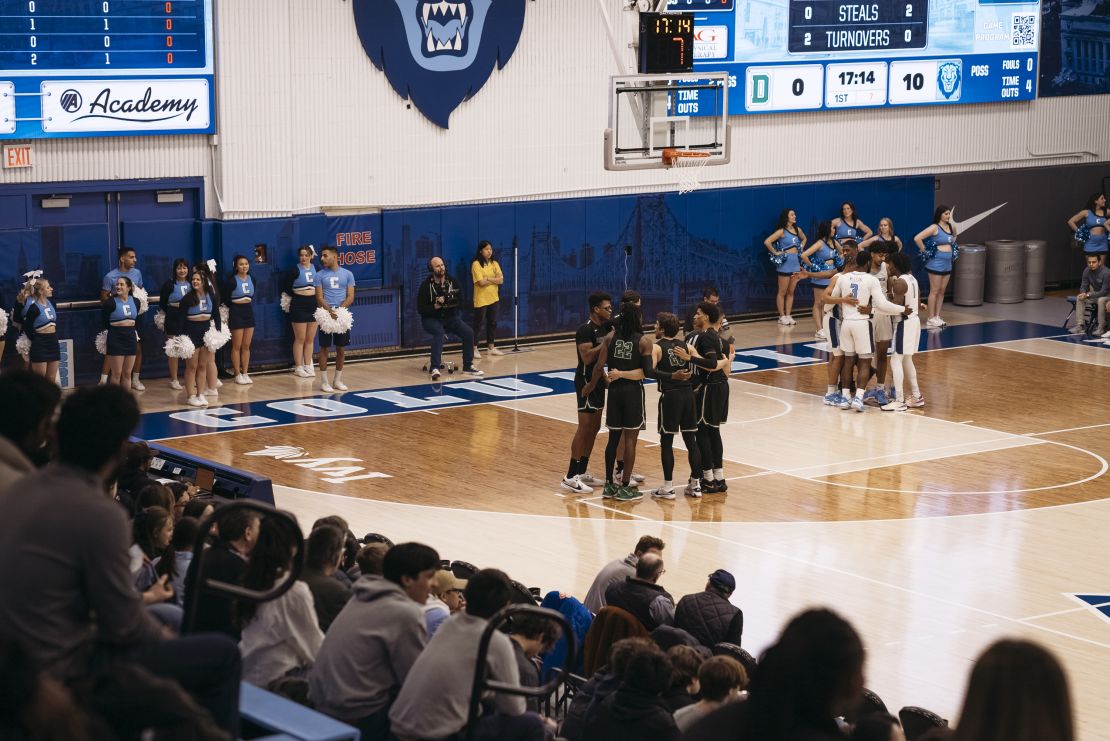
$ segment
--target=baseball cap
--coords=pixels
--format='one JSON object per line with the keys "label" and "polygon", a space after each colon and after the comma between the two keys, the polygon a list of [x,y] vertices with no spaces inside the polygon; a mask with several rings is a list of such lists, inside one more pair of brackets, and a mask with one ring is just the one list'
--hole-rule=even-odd
{"label": "baseball cap", "polygon": [[449,570],[438,570],[432,580],[432,591],[439,596],[453,590],[465,590],[468,581],[459,579]]}
{"label": "baseball cap", "polygon": [[734,576],[728,571],[719,568],[708,576],[710,583],[723,587],[731,591],[735,591],[736,583]]}

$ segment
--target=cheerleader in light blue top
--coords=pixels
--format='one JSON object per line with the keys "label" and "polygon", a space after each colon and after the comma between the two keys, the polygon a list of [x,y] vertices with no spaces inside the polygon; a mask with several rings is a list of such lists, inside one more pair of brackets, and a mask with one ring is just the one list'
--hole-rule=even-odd
{"label": "cheerleader in light blue top", "polygon": [[131,294],[134,287],[132,280],[123,274],[116,279],[113,295],[102,302],[102,319],[104,327],[107,331],[107,346],[106,357],[109,367],[109,382],[127,388],[131,388],[132,371],[136,362],[137,340],[135,327],[138,314],[138,306]]}
{"label": "cheerleader in light blue top", "polygon": [[[339,257],[337,247],[328,245],[321,249],[322,268],[317,272],[317,305],[327,316],[318,315],[320,324],[318,364],[322,378],[321,389],[326,393],[348,390],[341,377],[344,365],[345,351],[351,340],[351,332],[349,324],[344,328],[331,323],[346,324],[346,318],[350,316],[348,310],[355,298],[355,279],[351,271],[339,266]],[[330,384],[327,376],[329,350],[333,343],[336,349],[335,372]],[[344,319],[340,321],[340,315],[344,315]]]}
{"label": "cheerleader in light blue top", "polygon": [[800,256],[807,242],[804,232],[797,226],[796,212],[788,207],[781,212],[774,232],[765,239],[764,244],[770,254],[770,258],[777,268],[777,282],[776,307],[779,314],[778,324],[788,326],[797,324],[791,315],[794,296],[798,283],[806,277],[801,268]]}
{"label": "cheerleader in light blue top", "polygon": [[914,236],[914,241],[919,251],[925,258],[930,287],[928,301],[929,318],[925,327],[940,328],[946,325],[940,315],[944,295],[950,279],[954,260],[957,254],[957,237],[956,228],[952,220],[952,206],[940,205],[935,209],[933,223]]}
{"label": "cheerleader in light blue top", "polygon": [[29,357],[32,372],[56,382],[60,361],[60,345],[57,336],[57,312],[51,300],[53,289],[48,279],[40,277],[31,279],[30,292],[23,309],[23,331],[31,342]]}
{"label": "cheerleader in light blue top", "polygon": [[813,306],[812,313],[816,326],[815,339],[827,339],[823,326],[824,314],[824,298],[826,289],[832,276],[837,273],[843,262],[839,243],[833,235],[832,222],[824,221],[819,223],[817,230],[817,238],[802,254],[801,259],[808,273],[813,291]]}
{"label": "cheerleader in light blue top", "polygon": [[1068,222],[1069,229],[1076,234],[1076,240],[1084,243],[1084,250],[1085,254],[1106,255],[1108,251],[1108,222],[1107,196],[1102,193],[1096,193],[1089,198],[1086,208],[1075,215]]}
{"label": "cheerleader in light blue top", "polygon": [[[117,251],[117,268],[110,271],[103,277],[100,295],[102,303],[111,298],[118,284],[118,278],[125,277],[130,280],[133,288],[145,288],[142,275],[137,266],[137,258],[135,248],[126,246],[120,246]],[[142,362],[142,349],[141,344],[137,344],[130,386],[133,390],[142,391],[146,388],[139,379]],[[100,381],[101,386],[108,382],[109,366],[109,357],[106,356],[102,366]]]}
{"label": "cheerleader in light blue top", "polygon": [[[184,335],[184,317],[180,308],[180,301],[193,289],[189,279],[190,268],[187,260],[178,257],[173,264],[173,275],[161,287],[159,293],[159,305],[163,315],[163,330],[167,338]],[[171,389],[182,391],[183,387],[179,379],[179,357],[169,356],[168,363]]]}
{"label": "cheerleader in light blue top", "polygon": [[314,315],[317,306],[316,297],[316,270],[312,261],[315,254],[315,248],[310,245],[302,245],[298,250],[298,264],[287,273],[284,290],[291,298],[289,313],[294,333],[293,350],[294,375],[303,378],[309,378],[315,375],[313,359],[313,348],[318,327]]}
{"label": "cheerleader in light blue top", "polygon": [[839,242],[850,238],[862,247],[862,242],[870,238],[872,234],[872,230],[858,218],[855,207],[852,202],[845,201],[841,206],[841,215],[832,220],[833,235]]}
{"label": "cheerleader in light blue top", "polygon": [[253,304],[256,292],[250,272],[250,261],[246,256],[239,254],[233,258],[234,271],[228,280],[223,298],[229,309],[228,325],[231,331],[231,363],[235,384],[246,385],[253,383],[248,374],[255,323]]}

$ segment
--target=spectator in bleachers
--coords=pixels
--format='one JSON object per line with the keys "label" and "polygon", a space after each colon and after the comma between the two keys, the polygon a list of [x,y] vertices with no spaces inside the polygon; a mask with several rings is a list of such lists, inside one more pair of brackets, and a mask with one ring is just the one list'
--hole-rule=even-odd
{"label": "spectator in bleachers", "polygon": [[[161,507],[148,507],[137,514],[132,523],[133,539],[141,552],[142,564],[136,577],[136,587],[144,593],[157,582],[168,583],[168,574],[171,568],[170,564],[162,560],[167,554],[172,557],[172,544],[174,529],[174,522],[171,514]],[[150,600],[144,595],[144,602],[149,604]],[[158,598],[154,601],[164,601]]]}
{"label": "spectator in bleachers", "polygon": [[0,420],[0,490],[5,489],[17,479],[33,471],[36,466],[44,465],[50,456],[50,432],[53,415],[61,396],[61,389],[50,380],[28,371],[16,370],[0,374],[0,406],[3,410]]}
{"label": "spectator in bleachers", "polygon": [[636,651],[630,658],[622,681],[614,693],[594,705],[583,723],[582,741],[641,741],[646,738],[655,741],[677,741],[679,733],[672,714],[661,700],[661,695],[671,682],[672,666],[665,654],[653,645],[650,649]]}
{"label": "spectator in bleachers", "polygon": [[[260,527],[260,519],[258,513],[247,510],[236,510],[223,517],[219,524],[219,535],[204,555],[204,578],[232,584],[241,584],[249,556],[257,540]],[[190,592],[186,594],[186,614],[192,609],[191,604],[196,601],[193,631],[198,632],[217,632],[222,633],[238,641],[240,637],[240,630],[233,614],[234,600],[228,596],[207,590],[200,593]],[[187,583],[195,584],[195,572],[201,560],[194,558],[190,564],[186,579]]]}
{"label": "spectator in bleachers", "polygon": [[[541,683],[540,672],[536,660],[549,651],[562,634],[558,624],[552,620],[532,615],[516,615],[512,618],[510,635],[518,668],[520,685],[526,687],[538,687]],[[536,713],[540,713],[540,703],[538,698],[526,698],[527,710]]]}
{"label": "spectator in bleachers", "polygon": [[581,741],[584,722],[593,706],[615,692],[623,678],[629,661],[635,653],[653,648],[654,644],[647,638],[627,638],[616,642],[611,647],[607,663],[593,675],[586,684],[579,689],[568,708],[559,731],[559,736],[570,741]]}
{"label": "spectator in bleachers", "polygon": [[137,490],[132,489],[131,494],[134,514],[151,507],[158,507],[169,511],[173,510],[174,498],[172,492],[166,485],[152,480]]}
{"label": "spectator in bleachers", "polygon": [[62,682],[38,669],[33,663],[27,651],[11,637],[0,638],[0,676],[4,677],[0,696],[0,738],[10,741],[89,741],[103,737],[96,732],[106,730],[95,727],[93,720],[78,705],[70,690]]}
{"label": "spectator in bleachers", "polygon": [[206,519],[216,510],[211,500],[194,499],[184,506],[183,517],[191,517],[198,520],[198,524]]}
{"label": "spectator in bleachers", "polygon": [[732,657],[724,656],[715,656],[701,663],[698,673],[700,700],[676,711],[673,716],[680,731],[685,732],[698,720],[724,705],[739,699],[748,681],[747,675],[742,665]]}
{"label": "spectator in bleachers", "polygon": [[390,738],[389,712],[390,706],[428,640],[422,608],[430,591],[430,583],[440,564],[439,554],[433,549],[420,543],[402,543],[388,550],[383,563],[383,576],[363,575],[354,585],[351,599],[332,623],[318,654],[316,663],[309,673],[309,698],[318,710],[357,727],[366,741],[383,741]]}
{"label": "spectator in bleachers", "polygon": [[174,593],[173,603],[184,608],[185,578],[193,556],[195,544],[199,531],[199,523],[195,517],[183,517],[175,523],[172,544],[175,564],[170,583]]}
{"label": "spectator in bleachers", "polygon": [[[95,666],[133,663],[176,681],[199,699],[225,730],[236,733],[238,724],[239,655],[235,644],[221,637],[197,635],[168,641],[172,634],[143,608],[140,594],[135,590],[129,566],[130,529],[124,513],[105,494],[105,484],[121,463],[128,437],[138,422],[138,405],[131,393],[116,385],[80,388],[66,399],[57,422],[58,461],[27,476],[17,490],[0,493],[0,594],[21,596],[0,600],[0,634],[20,635],[35,665],[63,678],[87,676]],[[43,549],[43,533],[49,534],[51,548]]]}
{"label": "spectator in bleachers", "polygon": [[1097,321],[1096,335],[1107,334],[1106,311],[1107,302],[1110,298],[1110,269],[1104,264],[1105,253],[1099,254],[1088,254],[1086,258],[1086,266],[1082,274],[1080,290],[1076,297],[1075,325],[1070,329],[1070,333],[1081,333],[1085,331],[1084,327],[1088,303],[1092,302],[1096,303]]}
{"label": "spectator in bleachers", "polygon": [[672,676],[670,684],[660,699],[672,714],[680,709],[694,704],[699,693],[699,669],[707,658],[691,647],[683,645],[676,645],[666,650],[665,653],[672,666]]}
{"label": "spectator in bleachers", "polygon": [[383,573],[383,564],[385,556],[390,547],[383,543],[370,543],[361,547],[356,557],[357,564],[362,575],[373,576],[381,576]]}
{"label": "spectator in bleachers", "polygon": [[343,551],[343,561],[333,574],[333,578],[341,582],[349,589],[361,574],[356,561],[359,545],[358,540],[350,530],[348,522],[340,516],[334,515],[317,519],[313,524],[312,531],[324,526],[331,526],[337,528],[344,534]]}
{"label": "spectator in bleachers", "polygon": [[646,553],[639,558],[633,575],[612,584],[607,589],[605,595],[606,604],[624,609],[640,621],[649,632],[662,625],[671,625],[674,621],[675,607],[673,598],[658,582],[665,572],[663,559],[658,554]]}
{"label": "spectator in bleachers", "polygon": [[[237,616],[241,630],[240,650],[243,658],[243,679],[261,688],[270,688],[277,681],[287,677],[304,677],[314,660],[325,637],[318,624],[311,591],[306,583],[298,581],[278,598],[262,603],[240,601],[237,606]],[[267,517],[261,523],[257,542],[252,550],[242,581],[244,588],[261,591],[267,590],[286,577],[291,568],[296,542],[285,521]]]}
{"label": "spectator in bleachers", "polygon": [[850,741],[906,741],[906,737],[897,718],[887,713],[872,713],[859,719],[851,731]]}
{"label": "spectator in bleachers", "polygon": [[124,504],[133,503],[131,511],[136,511],[138,506],[136,501],[141,490],[148,485],[157,483],[156,479],[149,474],[149,467],[153,458],[152,450],[145,442],[140,441],[132,443],[128,443],[124,461],[119,471],[117,482],[118,488],[117,495]]}
{"label": "spectator in bleachers", "polygon": [[743,612],[729,602],[736,586],[734,575],[719,568],[710,575],[703,592],[683,596],[676,607],[674,625],[690,633],[703,645],[710,648],[719,643],[726,642],[741,645],[743,626]]}
{"label": "spectator in bleachers", "polygon": [[649,553],[661,556],[666,544],[659,538],[652,536],[643,536],[638,541],[633,552],[624,558],[615,560],[605,565],[595,578],[583,602],[588,609],[596,615],[606,604],[605,592],[611,584],[622,581],[627,577],[634,576],[636,564],[643,555]]}
{"label": "spectator in bleachers", "polygon": [[[461,732],[466,725],[480,639],[489,619],[509,603],[512,587],[506,574],[495,569],[483,569],[468,580],[466,592],[466,610],[450,618],[439,630],[414,663],[389,714],[393,733],[400,738],[447,739]],[[493,712],[479,718],[479,737],[509,741],[543,741],[545,723],[535,714],[526,713],[525,698],[497,692],[492,698]],[[487,657],[489,679],[517,686],[520,680],[511,640],[503,632],[495,631],[489,643]]]}
{"label": "spectator in bleachers", "polygon": [[333,577],[342,562],[345,533],[333,526],[325,525],[314,529],[308,538],[304,567],[299,578],[310,590],[320,630],[326,632],[331,624],[350,598],[351,590],[346,584]]}
{"label": "spectator in bleachers", "polygon": [[730,703],[695,722],[685,734],[685,738],[698,741],[798,741],[843,741],[843,736],[835,719],[857,706],[863,690],[863,668],[865,656],[861,640],[851,625],[830,610],[814,609],[802,613],[790,621],[775,644],[764,653],[750,685],[748,701],[740,703]]}
{"label": "spectator in bleachers", "polygon": [[957,727],[950,736],[951,741],[1074,741],[1075,727],[1067,678],[1057,659],[1045,649],[1031,642],[1022,640],[1001,640],[989,647],[977,660],[972,670]]}
{"label": "spectator in bleachers", "polygon": [[184,515],[185,509],[192,500],[192,494],[190,485],[180,481],[171,481],[165,484],[169,490],[173,498],[174,503],[172,511],[175,520],[180,520]]}
{"label": "spectator in bleachers", "polygon": [[[581,675],[584,670],[584,653],[582,649],[587,634],[594,618],[593,614],[575,597],[552,589],[544,598],[540,606],[560,612],[571,626],[577,648],[574,663],[570,668],[570,672]],[[552,650],[545,654],[541,674],[544,680],[549,679],[554,671],[564,665],[568,647],[568,641],[566,635],[561,635]]]}
{"label": "spectator in bleachers", "polygon": [[465,602],[464,591],[467,585],[467,581],[456,578],[450,570],[440,569],[433,579],[429,598],[424,607],[424,611],[429,639],[433,636],[439,627],[451,616],[465,608]]}

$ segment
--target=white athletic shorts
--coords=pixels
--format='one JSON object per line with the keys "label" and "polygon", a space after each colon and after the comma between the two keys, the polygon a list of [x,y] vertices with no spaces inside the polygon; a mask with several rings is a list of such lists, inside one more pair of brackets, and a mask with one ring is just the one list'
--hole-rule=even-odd
{"label": "white athletic shorts", "polygon": [[885,314],[874,314],[870,320],[874,327],[874,338],[875,342],[890,342],[893,337],[893,316]]}
{"label": "white athletic shorts", "polygon": [[874,352],[873,324],[867,319],[851,319],[840,322],[840,345],[845,355],[854,355],[864,358],[872,356]]}
{"label": "white athletic shorts", "polygon": [[916,353],[920,345],[921,327],[921,321],[919,315],[915,314],[906,318],[896,325],[892,348],[894,353],[904,355],[912,355]]}
{"label": "white athletic shorts", "polygon": [[823,318],[823,327],[830,354],[834,356],[842,356],[844,353],[840,345],[840,333],[843,322],[833,316],[832,312],[825,312]]}

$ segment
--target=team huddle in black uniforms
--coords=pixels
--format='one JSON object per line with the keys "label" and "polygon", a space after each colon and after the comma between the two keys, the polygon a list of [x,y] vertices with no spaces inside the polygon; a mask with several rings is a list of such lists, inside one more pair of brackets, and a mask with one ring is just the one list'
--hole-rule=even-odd
{"label": "team huddle in black uniforms", "polygon": [[594,293],[589,297],[590,317],[575,333],[578,359],[575,381],[579,425],[572,443],[571,458],[562,487],[579,494],[593,493],[590,484],[603,483],[587,473],[588,460],[599,428],[601,411],[604,407],[609,437],[606,447],[603,497],[627,502],[643,498],[638,486],[644,478],[633,473],[639,431],[646,428],[645,378],[659,381],[658,420],[664,483],[650,493],[657,499],[675,499],[676,491],[672,481],[674,465],[673,439],[680,434],[688,451],[690,476],[684,493],[692,497],[728,491],[723,472],[723,445],[719,427],[727,421],[729,394],[728,380],[734,343],[718,305],[705,300],[693,311],[693,332],[681,339],[679,318],[670,312],[659,312],[654,327],[656,342],[644,334],[639,294],[627,290],[622,297],[619,315],[612,317],[612,299],[607,293]]}

